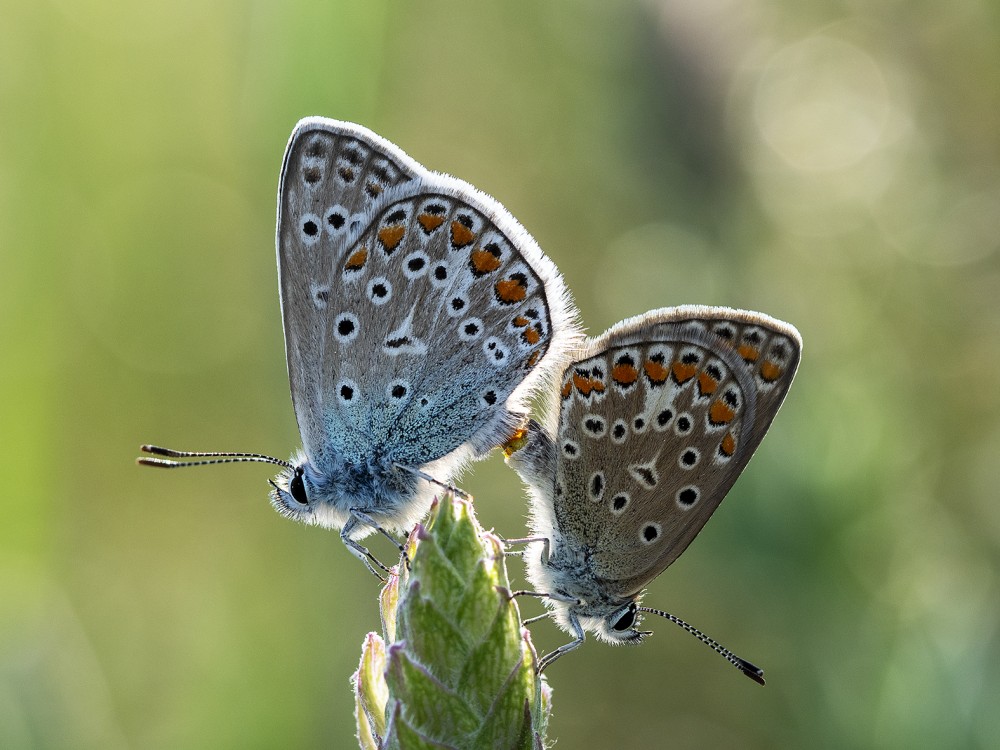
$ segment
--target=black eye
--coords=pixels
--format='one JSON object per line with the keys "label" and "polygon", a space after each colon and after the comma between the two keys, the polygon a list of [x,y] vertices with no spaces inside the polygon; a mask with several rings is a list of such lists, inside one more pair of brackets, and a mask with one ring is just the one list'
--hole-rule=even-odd
{"label": "black eye", "polygon": [[635,620],[636,612],[634,605],[630,605],[629,609],[612,625],[613,629],[620,632],[629,629],[633,624]]}
{"label": "black eye", "polygon": [[289,484],[289,492],[295,501],[303,506],[308,505],[308,498],[302,477],[303,471],[301,467],[296,467],[292,478]]}

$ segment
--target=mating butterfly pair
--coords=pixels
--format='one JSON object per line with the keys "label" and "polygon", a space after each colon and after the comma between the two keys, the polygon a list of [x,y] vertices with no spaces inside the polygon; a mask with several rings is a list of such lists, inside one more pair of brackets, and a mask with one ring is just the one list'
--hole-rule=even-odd
{"label": "mating butterfly pair", "polygon": [[[277,233],[279,281],[290,389],[304,448],[290,463],[259,454],[182,452],[145,445],[143,451],[168,458],[141,458],[142,464],[167,467],[258,460],[284,467],[272,483],[271,502],[286,517],[339,530],[343,542],[373,573],[380,564],[358,540],[374,532],[406,532],[426,514],[433,497],[463,466],[499,446],[531,490],[534,540],[542,543],[542,554],[528,557],[528,578],[551,608],[554,619],[576,639],[542,659],[539,669],[583,641],[586,630],[611,643],[639,642],[645,633],[636,629],[640,611],[660,613],[697,634],[760,683],[762,673],[668,614],[636,605],[642,589],[680,554],[703,526],[747,464],[783,401],[798,365],[802,341],[794,327],[758,313],[694,306],[661,309],[624,321],[594,340],[583,337],[561,275],[527,232],[498,202],[461,180],[425,169],[393,144],[358,125],[309,117],[297,124],[286,150],[280,179]],[[551,389],[552,407],[545,425],[527,418],[526,402],[538,389]]]}

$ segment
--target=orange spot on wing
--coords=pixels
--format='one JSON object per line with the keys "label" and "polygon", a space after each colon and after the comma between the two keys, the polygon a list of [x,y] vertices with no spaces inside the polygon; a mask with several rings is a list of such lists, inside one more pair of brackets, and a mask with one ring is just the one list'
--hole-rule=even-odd
{"label": "orange spot on wing", "polygon": [[523,339],[529,344],[533,345],[539,342],[541,338],[541,334],[536,328],[532,327],[525,330],[523,334]]}
{"label": "orange spot on wing", "polygon": [[395,225],[379,230],[378,235],[379,240],[386,250],[391,251],[396,249],[405,234],[405,227],[402,225]]}
{"label": "orange spot on wing", "polygon": [[417,220],[427,234],[438,228],[445,221],[444,217],[427,213],[422,213],[417,218]]}
{"label": "orange spot on wing", "polygon": [[524,327],[528,325],[530,321],[524,316],[518,316],[513,319],[513,325],[516,327]]}
{"label": "orange spot on wing", "polygon": [[605,387],[604,383],[597,379],[591,379],[590,384],[593,391],[597,393],[602,393],[605,391]]}
{"label": "orange spot on wing", "polygon": [[715,392],[715,391],[718,386],[718,381],[708,373],[703,371],[698,376],[698,384],[700,395],[710,395]]}
{"label": "orange spot on wing", "polygon": [[350,271],[355,271],[363,268],[367,259],[368,249],[363,247],[352,254],[347,260],[344,269]]}
{"label": "orange spot on wing", "polygon": [[492,253],[480,249],[472,251],[470,258],[472,269],[481,274],[489,273],[498,269],[501,264],[501,259]]}
{"label": "orange spot on wing", "polygon": [[726,434],[721,443],[720,448],[720,452],[727,457],[734,454],[736,447],[736,442],[734,437],[731,432]]}
{"label": "orange spot on wing", "polygon": [[526,285],[521,280],[514,278],[498,281],[495,288],[497,296],[501,302],[510,304],[522,301],[526,298]]}
{"label": "orange spot on wing", "polygon": [[730,422],[735,416],[735,411],[721,399],[717,399],[710,408],[710,412],[709,416],[712,424],[724,424]]}
{"label": "orange spot on wing", "polygon": [[569,380],[565,382],[561,391],[561,395],[564,400],[570,397],[576,377],[575,375],[573,381],[569,381]]}
{"label": "orange spot on wing", "polygon": [[575,372],[572,378],[572,383],[581,394],[585,396],[589,395],[592,389],[592,382],[590,378],[581,375]]}
{"label": "orange spot on wing", "polygon": [[682,384],[694,377],[697,371],[696,365],[692,364],[687,364],[680,361],[677,361],[672,364],[671,369],[675,380],[678,384]]}
{"label": "orange spot on wing", "polygon": [[526,369],[530,369],[534,367],[540,359],[542,354],[541,350],[535,350],[529,356],[527,360],[525,365]]}
{"label": "orange spot on wing", "polygon": [[638,369],[632,364],[616,364],[612,369],[612,379],[617,383],[621,385],[630,385],[636,381],[638,377]]}
{"label": "orange spot on wing", "polygon": [[761,366],[760,373],[762,378],[767,382],[773,382],[780,378],[783,372],[782,368],[770,361],[765,361]]}
{"label": "orange spot on wing", "polygon": [[741,344],[738,349],[739,355],[747,362],[755,362],[759,357],[760,351],[753,346],[748,344]]}
{"label": "orange spot on wing", "polygon": [[644,371],[651,382],[655,384],[660,384],[666,381],[670,370],[661,363],[649,360],[644,363]]}
{"label": "orange spot on wing", "polygon": [[456,220],[451,222],[451,232],[452,244],[456,247],[460,248],[471,244],[474,238],[473,232],[463,224]]}

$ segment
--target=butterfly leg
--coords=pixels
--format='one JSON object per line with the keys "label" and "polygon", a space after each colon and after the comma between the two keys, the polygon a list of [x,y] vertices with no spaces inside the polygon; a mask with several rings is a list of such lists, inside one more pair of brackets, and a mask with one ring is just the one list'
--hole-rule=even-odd
{"label": "butterfly leg", "polygon": [[[564,594],[556,593],[549,593],[526,590],[519,590],[510,592],[509,597],[512,598],[520,596],[528,596],[543,599],[548,599],[552,601],[561,602],[572,605],[578,605],[581,603],[579,599]],[[541,616],[533,618],[529,621],[524,621],[524,624],[535,621],[544,617],[549,613],[547,613]]]}
{"label": "butterfly leg", "polygon": [[548,537],[537,536],[512,539],[506,539],[498,535],[498,537],[504,546],[504,554],[508,556],[523,556],[527,550],[514,551],[506,549],[509,545],[517,545],[521,544],[525,545],[536,542],[540,542],[543,544],[542,551],[542,559],[543,563],[547,563],[549,558],[550,541]]}
{"label": "butterfly leg", "polygon": [[569,622],[576,636],[575,640],[560,647],[543,657],[539,662],[537,672],[539,675],[550,665],[557,659],[566,653],[577,648],[583,644],[585,640],[585,634],[576,616],[571,611],[569,614]]}
{"label": "butterfly leg", "polygon": [[360,560],[371,573],[381,580],[386,580],[372,565],[373,563],[387,573],[391,570],[380,561],[366,548],[350,538],[350,534],[360,525],[370,526],[386,535],[398,546],[398,542],[393,538],[372,519],[362,512],[360,518],[356,517],[359,512],[353,509],[349,512],[353,515],[344,526],[340,535],[342,541],[351,553]]}
{"label": "butterfly leg", "polygon": [[[408,569],[410,565],[410,561],[406,553],[406,545],[402,543],[394,536],[380,525],[371,515],[359,509],[351,509],[352,519],[356,519],[361,524],[371,527],[384,536],[398,548],[403,562]],[[376,563],[383,567],[381,563],[376,560]],[[407,540],[410,535],[407,534]]]}
{"label": "butterfly leg", "polygon": [[393,463],[395,468],[405,471],[440,487],[464,500],[472,502],[473,498],[470,494],[450,484],[443,482],[420,470],[403,464]]}

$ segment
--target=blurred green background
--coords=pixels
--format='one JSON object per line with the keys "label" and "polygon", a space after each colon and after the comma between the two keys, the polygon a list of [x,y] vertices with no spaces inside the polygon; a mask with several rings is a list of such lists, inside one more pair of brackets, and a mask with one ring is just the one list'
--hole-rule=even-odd
{"label": "blurred green background", "polygon": [[[0,450],[4,483],[0,528],[0,746],[7,748],[352,747],[353,723],[349,682],[365,632],[377,628],[376,584],[332,534],[283,521],[267,504],[267,466],[220,467],[170,474],[138,469],[132,462],[141,441],[192,449],[259,450],[285,457],[299,444],[286,381],[273,249],[275,190],[283,148],[296,119],[313,113],[360,122],[391,139],[428,167],[456,174],[501,199],[562,269],[592,333],[649,308],[687,302],[756,308],[798,325],[806,344],[799,376],[767,439],[730,497],[690,550],[651,587],[645,602],[679,614],[767,670],[768,686],[760,689],[665,620],[641,648],[615,650],[592,641],[551,668],[555,707],[551,733],[561,748],[986,747],[1000,743],[1000,504],[996,498],[1000,449],[1000,10],[996,2],[737,2],[718,0],[438,2],[269,2],[6,0],[0,7]],[[511,536],[524,532],[525,499],[516,477],[495,456],[465,477],[483,523]],[[533,625],[536,645],[545,652],[566,640],[549,622]]]}

